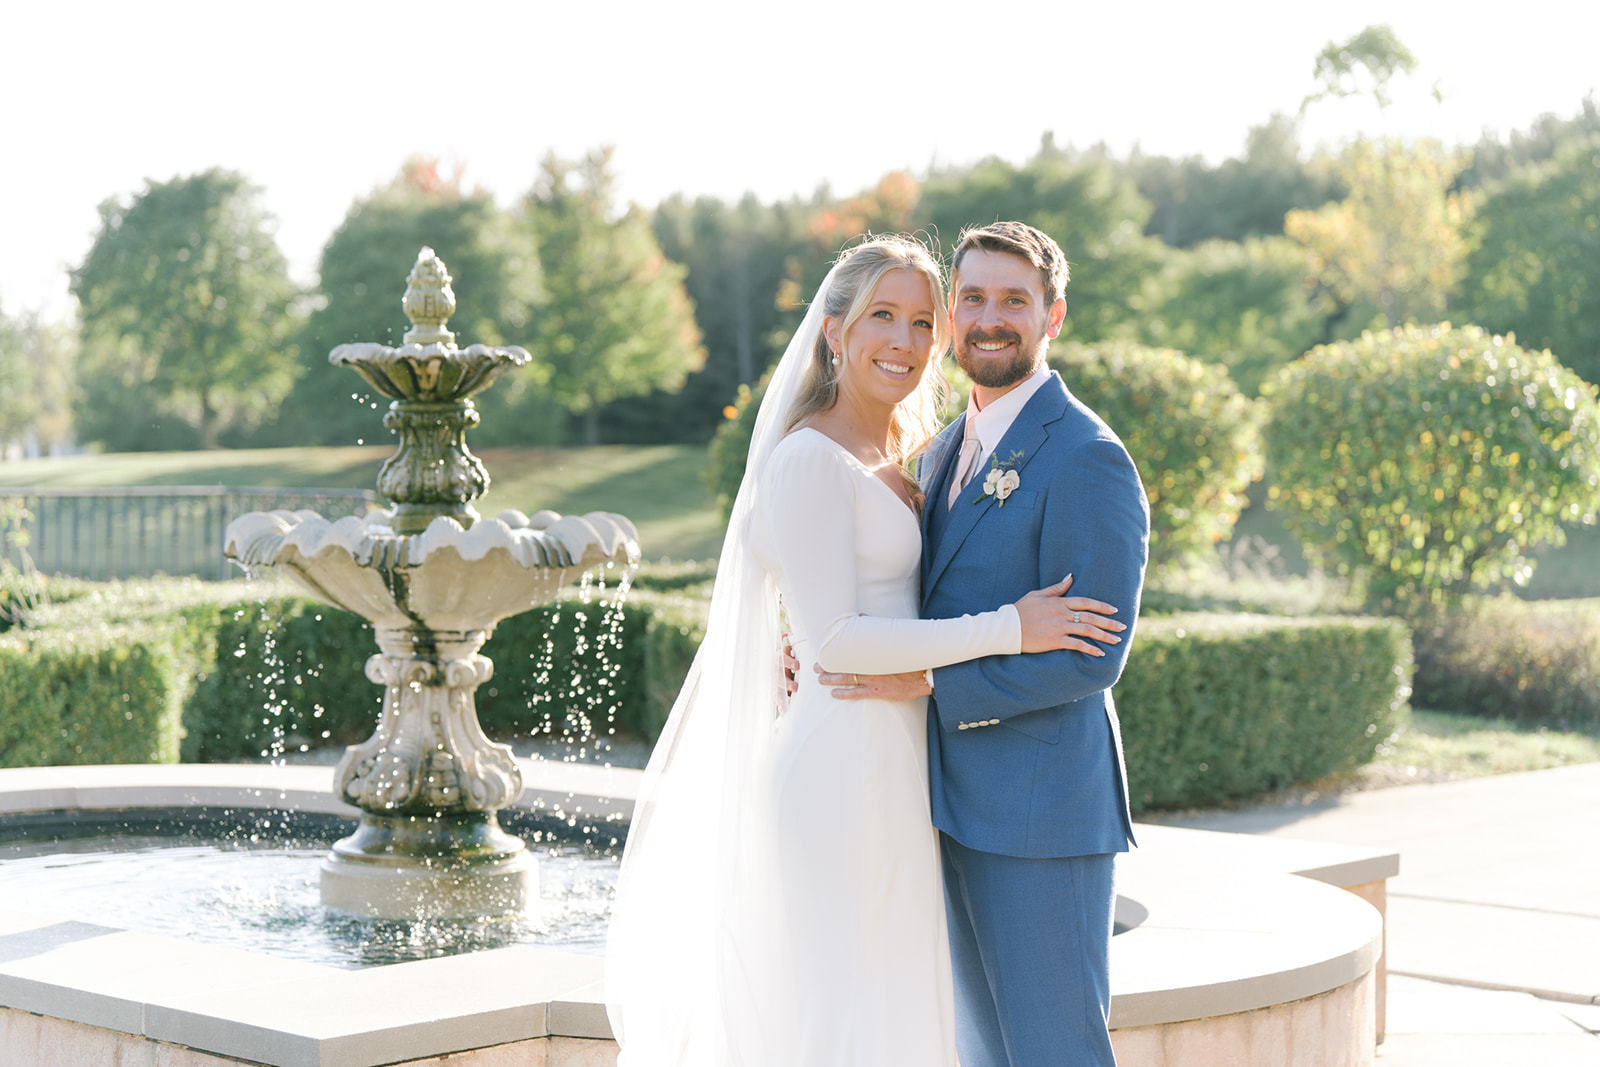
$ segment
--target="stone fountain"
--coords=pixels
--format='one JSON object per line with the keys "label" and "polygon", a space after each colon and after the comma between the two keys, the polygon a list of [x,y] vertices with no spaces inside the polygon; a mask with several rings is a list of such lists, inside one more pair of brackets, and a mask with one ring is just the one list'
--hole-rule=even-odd
{"label": "stone fountain", "polygon": [[398,449],[381,467],[376,488],[392,507],[330,522],[312,511],[249,513],[227,527],[225,552],[246,567],[277,566],[317,598],[370,621],[380,650],[366,662],[366,676],[385,690],[378,727],[370,739],[347,750],[335,773],[335,795],[362,810],[358,830],[335,844],[321,871],[321,901],[332,910],[381,918],[475,917],[519,913],[536,893],[537,867],[520,839],[500,829],[496,813],[517,799],[523,784],[512,750],[485,737],[477,718],[473,692],[490,678],[493,663],[479,652],[500,620],[552,600],[563,582],[601,564],[638,561],[637,533],[627,518],[598,511],[579,517],[509,511],[481,520],[472,504],[489,487],[488,473],[466,446],[465,432],[480,421],[472,399],[508,368],[524,366],[531,356],[521,347],[459,346],[445,324],[456,308],[450,275],[432,248],[423,247],[408,278],[402,305],[412,324],[399,348],[370,343],[339,345],[329,360],[354,370],[392,402],[383,423],[399,436]]}

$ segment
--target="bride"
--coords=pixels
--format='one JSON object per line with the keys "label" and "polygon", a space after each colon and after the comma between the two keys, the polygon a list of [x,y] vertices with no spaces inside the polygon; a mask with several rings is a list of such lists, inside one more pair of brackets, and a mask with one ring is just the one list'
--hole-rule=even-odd
{"label": "bride", "polygon": [[[954,1065],[954,1008],[937,835],[930,822],[925,702],[837,701],[813,681],[813,664],[831,672],[891,673],[935,667],[987,655],[1075,648],[1101,638],[1097,601],[1064,596],[1069,579],[991,612],[946,620],[918,620],[921,498],[903,464],[935,431],[949,325],[939,267],[924,246],[909,238],[877,236],[840,255],[773,374],[762,402],[713,588],[706,635],[641,782],[620,873],[607,947],[605,996],[624,1067],[834,1067],[897,1064]],[[792,634],[800,688],[787,696],[779,652],[785,628]]]}

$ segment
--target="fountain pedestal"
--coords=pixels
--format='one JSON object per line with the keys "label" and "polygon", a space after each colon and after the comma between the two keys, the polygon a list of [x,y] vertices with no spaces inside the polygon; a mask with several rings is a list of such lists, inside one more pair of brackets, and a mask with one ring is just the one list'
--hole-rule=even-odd
{"label": "fountain pedestal", "polygon": [[335,771],[335,793],[364,812],[357,832],[336,843],[320,874],[323,904],[336,910],[384,918],[455,918],[510,914],[522,911],[537,891],[537,869],[520,839],[499,829],[495,812],[520,796],[523,782],[510,747],[490,741],[479,728],[473,692],[493,675],[491,661],[477,652],[489,635],[484,630],[456,633],[409,629],[380,629],[377,636],[382,652],[366,661],[367,678],[386,687],[379,725],[369,740],[349,748]]}

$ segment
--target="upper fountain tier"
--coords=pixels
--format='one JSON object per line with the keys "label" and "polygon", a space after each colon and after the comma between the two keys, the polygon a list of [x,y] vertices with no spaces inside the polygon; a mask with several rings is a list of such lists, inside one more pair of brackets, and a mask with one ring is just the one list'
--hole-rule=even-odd
{"label": "upper fountain tier", "polygon": [[426,629],[459,633],[488,629],[500,620],[552,599],[561,583],[578,573],[608,562],[637,562],[637,535],[631,522],[621,516],[597,511],[578,518],[543,510],[531,518],[513,510],[465,529],[449,517],[436,518],[420,535],[397,534],[388,524],[391,516],[383,511],[329,521],[311,511],[278,511],[241,516],[228,527],[226,554],[246,565],[277,565],[317,597],[369,620],[379,632]]}
{"label": "upper fountain tier", "polygon": [[479,421],[471,397],[491,384],[504,370],[525,365],[531,358],[524,348],[475,344],[459,349],[446,322],[457,306],[448,272],[431,248],[422,247],[408,278],[402,305],[412,324],[399,348],[372,343],[339,345],[329,356],[333,364],[351,367],[392,402],[383,422],[399,436],[398,448],[379,471],[377,490],[393,504],[389,509],[331,522],[310,511],[254,513],[237,518],[226,530],[226,554],[247,566],[279,565],[313,594],[372,621],[379,631],[477,631],[553,597],[561,582],[602,563],[635,563],[639,556],[636,530],[625,517],[601,512],[566,518],[545,510],[530,518],[513,510],[483,522],[471,505],[489,486],[488,472],[466,446],[465,431]]}
{"label": "upper fountain tier", "polygon": [[369,342],[338,345],[330,354],[330,362],[353,369],[378,391],[393,401],[428,404],[451,404],[466,400],[486,388],[507,368],[525,366],[531,355],[519,346],[489,346],[475,343],[461,350],[446,322],[456,309],[456,299],[445,266],[430,247],[423,246],[408,278],[402,306],[412,324],[399,348]]}

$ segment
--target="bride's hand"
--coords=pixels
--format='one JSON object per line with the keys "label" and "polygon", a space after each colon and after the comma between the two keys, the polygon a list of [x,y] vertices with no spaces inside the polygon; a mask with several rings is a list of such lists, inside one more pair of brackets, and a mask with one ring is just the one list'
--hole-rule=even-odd
{"label": "bride's hand", "polygon": [[1022,652],[1029,653],[1065,649],[1078,651],[1099,657],[1106,655],[1104,649],[1093,643],[1116,644],[1122,640],[1117,634],[1127,629],[1126,625],[1113,619],[1117,608],[1103,602],[1083,597],[1070,597],[1065,595],[1073,583],[1073,576],[1069,575],[1059,583],[1024,595],[1015,605],[1022,623]]}

